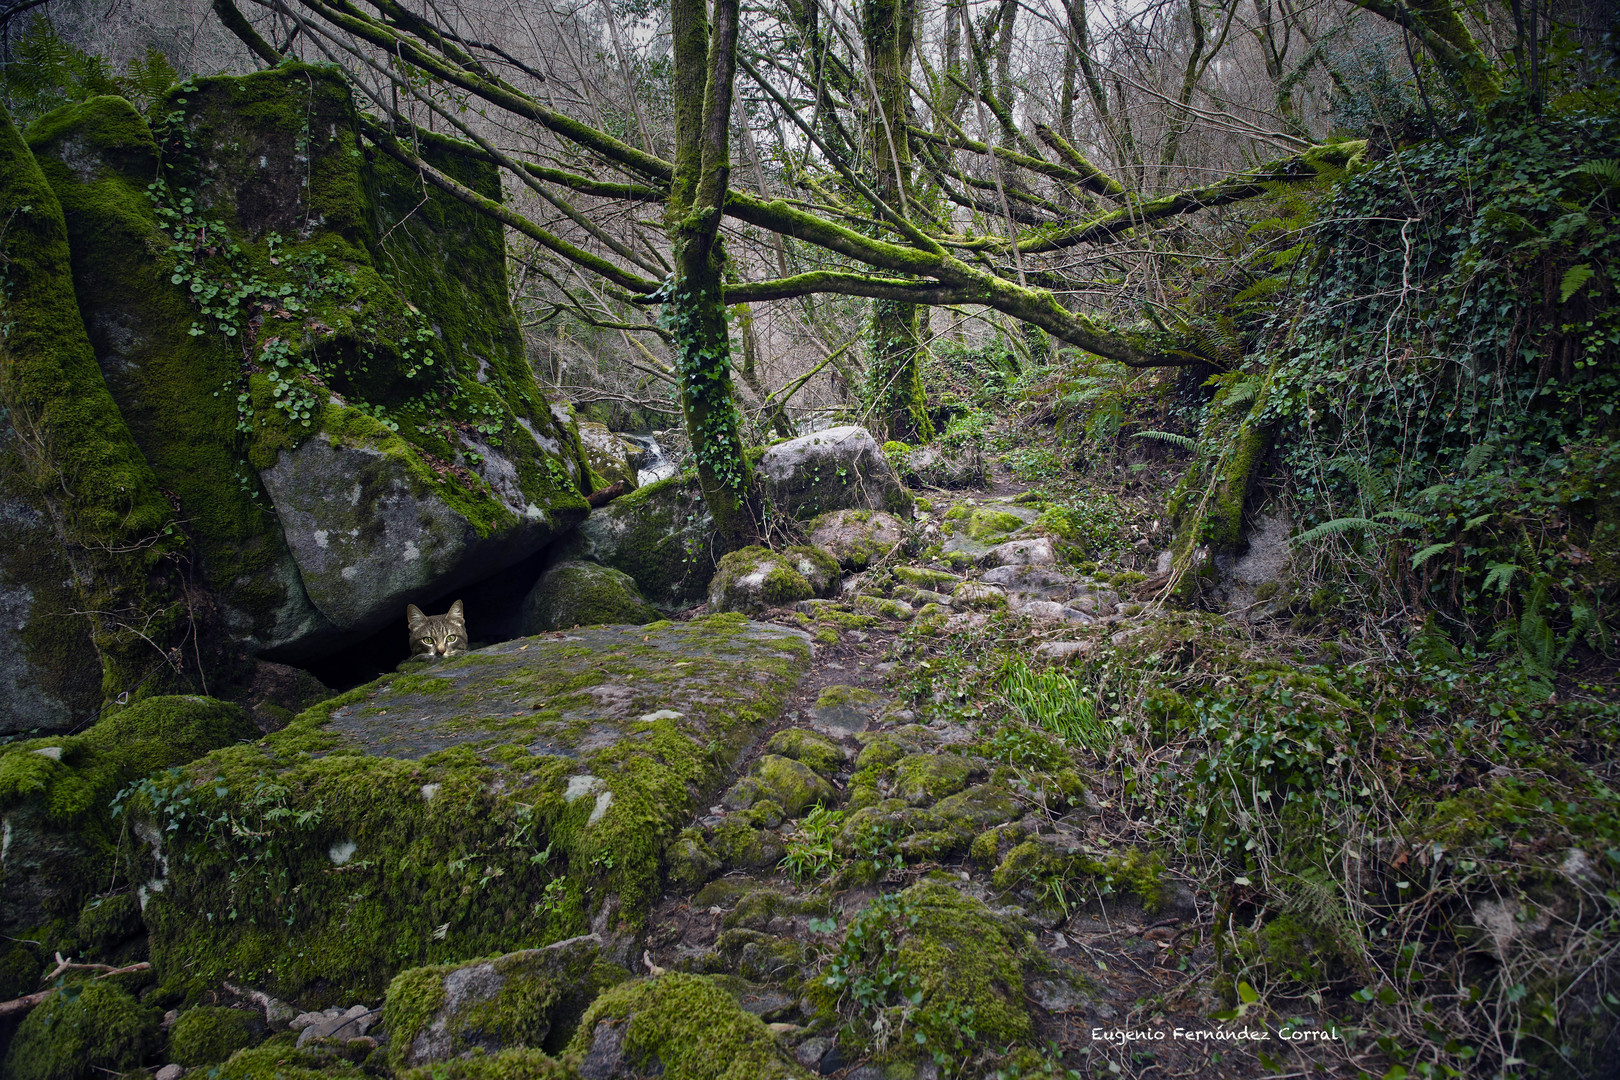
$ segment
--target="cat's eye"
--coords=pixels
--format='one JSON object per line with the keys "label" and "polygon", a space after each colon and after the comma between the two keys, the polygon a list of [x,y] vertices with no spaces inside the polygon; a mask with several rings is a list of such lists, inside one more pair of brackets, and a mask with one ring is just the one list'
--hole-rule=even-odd
{"label": "cat's eye", "polygon": [[447,644],[456,642],[458,639],[456,635],[450,635],[445,639]]}

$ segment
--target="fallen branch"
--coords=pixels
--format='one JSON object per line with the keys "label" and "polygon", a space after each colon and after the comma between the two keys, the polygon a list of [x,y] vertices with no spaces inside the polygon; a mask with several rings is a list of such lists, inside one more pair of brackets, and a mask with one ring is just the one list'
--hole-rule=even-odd
{"label": "fallen branch", "polygon": [[[91,963],[74,963],[65,959],[59,951],[55,955],[57,967],[43,977],[43,981],[50,981],[69,971],[78,970],[92,970],[102,972],[95,976],[96,980],[148,970],[152,967],[149,962],[142,961],[125,967],[115,968],[110,965]],[[51,987],[45,990],[0,1003],[0,1018],[25,1013],[47,1000],[61,988]]]}

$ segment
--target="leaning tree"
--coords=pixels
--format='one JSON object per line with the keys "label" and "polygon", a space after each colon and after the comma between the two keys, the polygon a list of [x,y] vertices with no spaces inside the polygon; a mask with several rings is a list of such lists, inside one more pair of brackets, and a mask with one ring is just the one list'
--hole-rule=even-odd
{"label": "leaning tree", "polygon": [[[1123,326],[1060,295],[1053,260],[1146,238],[1195,212],[1247,200],[1342,168],[1364,149],[1361,141],[1312,142],[1295,116],[1266,136],[1282,156],[1177,189],[1151,194],[1148,180],[1169,180],[1189,119],[1208,111],[1194,96],[1230,31],[1240,0],[1188,0],[1180,26],[1185,67],[1164,101],[1159,160],[1149,164],[1125,109],[1126,79],[1107,70],[1083,0],[1067,0],[1060,18],[1063,100],[1052,124],[1022,125],[1007,64],[1020,4],[1005,0],[976,20],[963,0],[944,4],[944,64],[930,65],[916,53],[917,0],[862,0],[853,16],[818,0],[782,0],[781,8],[742,16],[737,0],[669,0],[672,153],[658,154],[632,99],[640,137],[585,118],[587,111],[561,104],[542,73],[504,42],[481,40],[473,21],[428,1],[420,14],[393,0],[254,0],[264,12],[250,20],[232,0],[212,0],[218,17],[264,64],[281,64],[291,41],[275,46],[259,31],[273,22],[343,69],[368,101],[362,135],[432,185],[505,224],[626,311],[658,309],[702,490],[724,544],[746,543],[758,526],[733,383],[728,308],[831,293],[873,300],[870,383],[878,427],[896,436],[925,439],[930,432],[916,373],[920,312],[932,305],[979,305],[1097,356],[1136,368],[1218,362],[1204,334],[1157,319]],[[1500,93],[1500,75],[1451,0],[1348,0],[1347,5],[1392,22],[1465,108],[1483,109]],[[750,189],[731,168],[739,85],[776,134],[782,194],[767,191],[759,168]],[[422,142],[498,165],[528,202],[487,198],[424,160]],[[730,257],[723,227],[744,225],[810,256],[799,267]],[[601,222],[639,206],[662,206],[658,237],[616,235]],[[1279,102],[1291,93],[1282,66],[1270,5],[1258,5]],[[1108,156],[1077,147],[1075,101],[1090,99],[1097,121],[1087,140]],[[963,228],[962,210],[999,222],[998,228]],[[495,132],[526,132],[525,150]],[[596,319],[631,331],[648,324]],[[523,205],[551,207],[546,215],[522,212]]]}

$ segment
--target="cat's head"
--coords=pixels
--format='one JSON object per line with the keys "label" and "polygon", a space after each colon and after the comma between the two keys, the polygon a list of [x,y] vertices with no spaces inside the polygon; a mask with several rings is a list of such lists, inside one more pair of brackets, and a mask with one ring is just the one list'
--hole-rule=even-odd
{"label": "cat's head", "polygon": [[427,616],[414,604],[407,606],[408,631],[413,655],[445,656],[466,651],[467,643],[462,601],[456,600],[445,615]]}

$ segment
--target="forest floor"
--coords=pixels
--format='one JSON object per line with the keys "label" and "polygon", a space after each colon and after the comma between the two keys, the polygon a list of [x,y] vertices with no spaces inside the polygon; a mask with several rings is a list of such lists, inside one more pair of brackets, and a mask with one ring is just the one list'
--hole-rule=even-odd
{"label": "forest floor", "polygon": [[[851,875],[835,855],[819,874],[795,875],[777,867],[733,871],[691,896],[667,895],[649,919],[647,962],[657,967],[713,969],[716,953],[729,953],[731,961],[721,966],[764,981],[770,974],[770,937],[799,941],[809,970],[826,969],[853,917],[875,897],[899,892],[921,881],[948,881],[1026,929],[1044,977],[1029,978],[1022,989],[1034,1029],[1022,1046],[989,1046],[981,1037],[965,1055],[938,1054],[939,1065],[923,1063],[917,1079],[979,1072],[989,1063],[994,1075],[1238,1078],[1281,1075],[1355,1075],[1358,1071],[1330,1021],[1292,1014],[1220,1020],[1211,1017],[1227,1009],[1213,946],[1216,904],[1171,851],[1158,851],[1160,895],[1152,903],[1095,886],[1089,896],[1047,893],[1044,900],[1007,889],[1002,872],[963,851],[939,858],[896,858],[875,873]],[[1016,619],[960,619],[944,632],[918,633],[904,624],[873,618],[865,628],[838,632],[836,645],[823,636],[810,668],[774,730],[738,765],[746,775],[779,731],[810,730],[838,741],[847,761],[834,779],[838,802],[845,806],[868,757],[861,755],[886,733],[904,740],[920,724],[939,736],[934,752],[975,744],[1001,723],[993,689],[995,671],[956,668],[952,685],[935,681],[928,668],[941,657],[964,656],[963,638],[1006,636],[987,651],[1002,658],[1006,649],[1032,657],[1040,642],[1078,637],[1072,628]],[[1086,770],[1087,791],[1083,804],[1051,809],[1036,804],[1005,826],[1061,850],[1111,851],[1133,832],[1132,823],[1118,808],[1119,775],[1102,767]],[[938,523],[952,513],[1006,512],[1036,486],[999,461],[985,490],[929,493],[927,520]],[[799,1042],[798,1061],[821,1074],[847,1080],[899,1075],[884,1067],[883,1036],[867,1043],[868,1054],[835,1045],[828,1033]],[[1158,551],[1143,538],[1119,557],[1119,565],[1089,568],[1096,581],[1116,572],[1137,579],[1151,575]],[[767,1020],[804,1015],[791,997],[764,991],[751,1006]],[[1098,620],[1092,636],[1154,618],[1152,609]],[[727,820],[727,807],[714,805],[694,826],[716,829]],[[752,930],[758,939],[739,962],[732,930]],[[805,614],[779,609],[764,618],[790,626],[806,626]],[[1140,532],[1158,525],[1146,499],[1136,508]],[[994,1074],[994,1062],[1015,1060],[1007,1051],[1036,1052]],[[977,682],[983,691],[981,701],[955,688]],[[839,1005],[866,1032],[846,993]],[[804,1037],[792,1024],[779,1025],[790,1040]],[[791,846],[796,833],[790,821],[781,833]],[[892,1038],[907,1038],[904,1017]]]}

